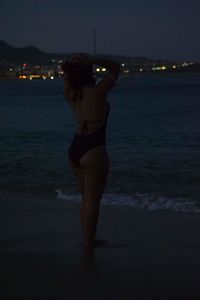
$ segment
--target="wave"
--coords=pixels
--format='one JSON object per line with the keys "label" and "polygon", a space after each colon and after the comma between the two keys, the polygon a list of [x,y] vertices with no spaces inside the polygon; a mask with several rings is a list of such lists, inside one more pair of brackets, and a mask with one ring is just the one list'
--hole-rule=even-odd
{"label": "wave", "polygon": [[[144,194],[136,193],[133,197],[125,194],[104,194],[102,198],[102,204],[106,205],[123,206],[128,206],[138,208],[145,208],[151,210],[170,210],[179,212],[200,213],[200,208],[188,198],[179,197],[173,198],[166,197],[162,196],[157,196],[149,194]],[[80,202],[81,200],[80,195],[74,194],[69,194],[65,193],[58,189],[54,191],[58,192],[56,198],[71,202]]]}

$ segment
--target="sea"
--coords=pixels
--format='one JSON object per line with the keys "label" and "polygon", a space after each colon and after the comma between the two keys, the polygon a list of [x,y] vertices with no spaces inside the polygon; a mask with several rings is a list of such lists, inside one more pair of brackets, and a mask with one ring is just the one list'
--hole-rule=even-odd
{"label": "sea", "polygon": [[[102,200],[103,205],[129,206],[151,210],[170,210],[184,212],[200,213],[200,74],[180,75],[170,75],[142,74],[121,76],[116,85],[108,95],[108,101],[111,107],[107,125],[107,148],[110,161],[110,169],[106,188]],[[55,201],[80,202],[80,193],[68,161],[68,150],[77,125],[71,110],[63,94],[64,87],[62,78],[52,80],[0,80],[0,192],[36,194],[45,194],[55,198]]]}

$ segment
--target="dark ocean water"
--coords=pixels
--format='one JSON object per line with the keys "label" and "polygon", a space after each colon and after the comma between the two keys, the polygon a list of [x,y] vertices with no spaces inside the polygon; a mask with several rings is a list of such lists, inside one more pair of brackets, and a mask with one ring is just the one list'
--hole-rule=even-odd
{"label": "dark ocean water", "polygon": [[[173,209],[181,211],[200,211],[200,75],[180,76],[168,76],[138,75],[136,76],[119,79],[118,84],[107,97],[111,107],[107,128],[107,146],[111,164],[109,177],[103,201],[109,204],[128,205],[153,209]],[[63,199],[73,201],[79,200],[77,186],[68,163],[67,152],[77,124],[63,95],[63,80],[36,81],[0,81],[0,147],[1,151],[0,168],[0,191],[45,193],[54,194]]]}

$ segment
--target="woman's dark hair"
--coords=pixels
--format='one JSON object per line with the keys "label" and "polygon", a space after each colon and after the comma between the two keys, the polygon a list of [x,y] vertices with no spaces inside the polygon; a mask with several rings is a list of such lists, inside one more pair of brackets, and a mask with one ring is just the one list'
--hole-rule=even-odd
{"label": "woman's dark hair", "polygon": [[67,61],[63,63],[61,67],[65,74],[65,71],[69,77],[69,80],[71,87],[77,90],[81,89],[83,86],[88,85],[95,85],[95,79],[93,75],[93,69],[92,65],[86,66],[79,64],[71,63]]}

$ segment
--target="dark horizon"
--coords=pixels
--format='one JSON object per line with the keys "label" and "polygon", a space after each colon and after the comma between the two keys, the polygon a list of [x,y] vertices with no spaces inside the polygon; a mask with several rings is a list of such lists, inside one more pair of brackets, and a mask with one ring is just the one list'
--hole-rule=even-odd
{"label": "dark horizon", "polygon": [[137,1],[125,0],[122,4],[119,0],[102,1],[96,4],[90,0],[85,0],[84,4],[79,0],[69,3],[63,0],[54,1],[49,0],[47,4],[38,0],[31,0],[27,1],[23,0],[2,0],[0,4],[0,16],[2,24],[0,27],[0,39],[15,47],[35,46],[45,52],[56,53],[70,53],[81,52],[93,54],[93,28],[96,27],[97,39],[97,54],[101,54],[116,55],[134,57],[148,57],[152,59],[177,60],[185,60],[200,61],[200,39],[198,33],[198,29],[200,26],[200,2],[196,0],[187,1],[173,0],[155,0],[151,2],[144,0]]}
{"label": "dark horizon", "polygon": [[[149,59],[153,61],[154,60],[161,61],[178,62],[189,61],[197,63],[199,62],[191,59],[186,60],[176,59],[171,60],[167,58],[155,57],[156,58],[141,56],[142,55],[135,56],[118,54],[108,53],[98,53],[95,55],[104,56],[110,56],[123,57],[127,59],[136,58],[144,58]],[[42,49],[34,45],[26,45],[22,47],[13,45],[10,44],[5,41],[0,40],[0,43],[6,43],[8,46],[19,49],[24,49],[30,47],[36,48],[37,50],[41,51],[46,54],[49,54],[54,55],[52,54],[59,55],[65,55],[74,54],[77,52],[67,52],[69,53],[61,52],[49,52],[45,51]]]}

